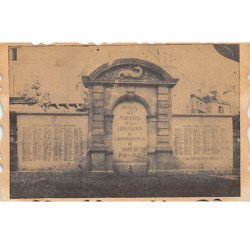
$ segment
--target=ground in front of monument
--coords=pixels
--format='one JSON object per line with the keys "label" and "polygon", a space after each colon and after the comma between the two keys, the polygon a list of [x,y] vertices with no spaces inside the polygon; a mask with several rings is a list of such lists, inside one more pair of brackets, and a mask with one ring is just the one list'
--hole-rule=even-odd
{"label": "ground in front of monument", "polygon": [[240,180],[238,172],[232,175],[219,175],[203,173],[197,174],[174,174],[168,175],[128,176],[111,175],[89,176],[83,173],[75,172],[11,172],[11,198],[30,198],[34,199],[39,198],[102,198],[114,197],[116,198],[161,197],[235,197],[240,196]]}

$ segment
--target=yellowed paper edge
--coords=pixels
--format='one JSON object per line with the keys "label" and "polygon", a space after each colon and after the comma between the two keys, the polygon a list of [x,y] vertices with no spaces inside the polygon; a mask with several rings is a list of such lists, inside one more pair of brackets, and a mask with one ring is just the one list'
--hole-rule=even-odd
{"label": "yellowed paper edge", "polygon": [[[11,199],[11,201],[32,201],[36,200],[43,201],[196,201],[203,200],[212,201],[216,200],[227,201],[250,201],[250,170],[246,167],[249,163],[248,153],[249,149],[249,145],[247,137],[247,128],[249,124],[249,121],[247,117],[247,109],[249,104],[250,90],[250,81],[247,76],[250,72],[250,44],[246,43],[241,43],[240,46],[240,118],[241,152],[241,164],[240,168],[241,178],[241,197],[181,197],[171,198],[167,197],[135,198],[71,198],[62,199],[60,198],[18,199]],[[9,179],[10,172],[9,137],[9,90],[8,46],[27,45],[32,45],[25,43],[26,44],[12,43],[10,44],[0,44],[0,71],[3,76],[3,81],[1,82],[2,88],[2,94],[1,99],[4,109],[4,113],[1,122],[4,133],[0,148],[2,156],[2,160],[1,162],[4,168],[3,172],[0,175],[0,188],[1,200],[6,201],[10,200],[9,193],[10,180]],[[67,44],[61,43],[59,44],[54,44],[55,46],[66,45],[80,45],[78,44]]]}

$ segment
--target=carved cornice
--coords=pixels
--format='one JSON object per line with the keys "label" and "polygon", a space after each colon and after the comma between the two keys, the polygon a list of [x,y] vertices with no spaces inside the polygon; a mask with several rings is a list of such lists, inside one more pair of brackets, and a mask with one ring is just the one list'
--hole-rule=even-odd
{"label": "carved cornice", "polygon": [[114,81],[110,80],[108,81],[92,80],[88,77],[83,77],[83,82],[85,87],[90,87],[94,85],[99,86],[97,85],[108,87],[113,87],[116,83],[116,85],[128,87],[130,86],[139,87],[151,87],[164,86],[169,88],[173,88],[176,84],[178,80],[179,79],[173,78],[169,80],[161,81],[149,81],[143,80],[123,81],[125,80],[119,81]]}

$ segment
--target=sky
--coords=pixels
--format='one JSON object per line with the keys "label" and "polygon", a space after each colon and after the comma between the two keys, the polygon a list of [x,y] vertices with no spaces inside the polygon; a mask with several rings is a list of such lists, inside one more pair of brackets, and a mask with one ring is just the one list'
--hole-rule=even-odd
{"label": "sky", "polygon": [[226,58],[219,54],[211,44],[181,45],[145,45],[132,45],[93,46],[89,45],[53,46],[20,46],[17,50],[17,61],[10,60],[10,92],[11,96],[17,96],[18,92],[38,81],[41,86],[41,91],[50,93],[53,102],[61,103],[70,102],[68,103],[81,102],[84,88],[81,76],[91,74],[98,67],[107,63],[111,64],[114,60],[124,58],[136,58],[148,61],[156,64],[161,67],[174,78],[179,78],[177,84],[172,91],[172,111],[177,114],[186,113],[188,106],[191,93],[195,93],[200,89],[205,93],[211,90],[215,90],[222,92],[228,89],[228,86],[235,86],[235,92],[230,100],[234,105],[238,105],[239,101],[239,63]]}

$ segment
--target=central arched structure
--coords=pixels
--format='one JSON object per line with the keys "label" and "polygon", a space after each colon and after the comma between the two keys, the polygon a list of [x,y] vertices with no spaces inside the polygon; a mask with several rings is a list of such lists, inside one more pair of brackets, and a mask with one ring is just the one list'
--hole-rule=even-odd
{"label": "central arched structure", "polygon": [[[173,78],[161,68],[153,63],[137,59],[124,59],[118,60],[111,64],[106,64],[96,69],[93,73],[88,76],[83,76],[83,83],[89,90],[89,148],[88,155],[90,171],[103,172],[112,171],[125,172],[130,173],[136,170],[133,166],[141,164],[142,169],[149,171],[155,171],[168,168],[172,168],[171,163],[172,152],[171,145],[171,88],[174,87],[178,79]],[[114,155],[114,139],[115,133],[119,132],[117,127],[112,123],[122,123],[121,129],[124,133],[118,134],[119,140],[130,142],[119,147],[121,159],[117,161],[117,148]],[[145,139],[145,145],[139,142],[140,138],[128,132],[138,129],[143,133],[141,140]],[[139,152],[134,160],[126,153],[129,152],[135,153],[141,150],[141,156]],[[126,109],[130,109],[134,112],[127,112]],[[128,120],[135,120],[129,124]],[[119,115],[114,118],[118,111]],[[124,161],[120,160],[124,157]]]}

